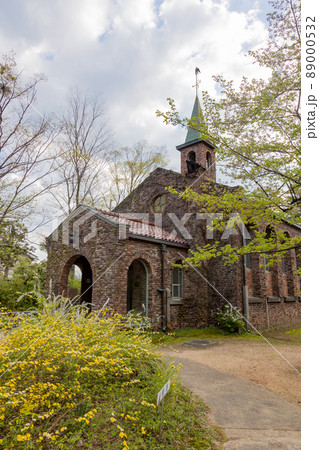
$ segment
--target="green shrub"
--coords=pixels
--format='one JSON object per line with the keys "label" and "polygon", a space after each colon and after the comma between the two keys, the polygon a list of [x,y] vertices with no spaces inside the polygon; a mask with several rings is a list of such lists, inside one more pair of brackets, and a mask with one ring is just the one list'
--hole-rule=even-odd
{"label": "green shrub", "polygon": [[294,337],[301,337],[301,329],[292,329],[294,330],[290,330],[285,333],[288,335],[290,335]]}
{"label": "green shrub", "polygon": [[239,333],[241,330],[246,331],[245,325],[242,319],[238,308],[229,305],[225,305],[223,309],[219,309],[217,316],[216,321],[219,327],[226,331],[230,333]]}
{"label": "green shrub", "polygon": [[9,309],[13,311],[24,311],[38,307],[38,296],[33,290],[34,286],[33,283],[22,284],[18,282],[11,280],[6,280],[0,279],[0,303],[5,306]]}
{"label": "green shrub", "polygon": [[7,280],[0,278],[0,303],[4,306],[13,311],[24,311],[36,308],[39,306],[39,293],[43,295],[44,289],[46,262],[36,263],[31,262],[28,258],[20,258],[14,268],[11,278]]}

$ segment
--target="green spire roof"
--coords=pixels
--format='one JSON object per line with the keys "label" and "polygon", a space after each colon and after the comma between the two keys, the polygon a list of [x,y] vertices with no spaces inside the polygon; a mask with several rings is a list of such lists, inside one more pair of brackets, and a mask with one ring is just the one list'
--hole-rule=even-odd
{"label": "green spire roof", "polygon": [[[194,129],[190,127],[188,127],[185,143],[179,145],[175,148],[180,151],[183,149],[199,142],[204,142],[212,149],[216,148],[211,142],[207,140],[202,138],[200,131]],[[199,128],[202,123],[202,112],[199,100],[197,95],[196,95],[191,118],[193,121],[195,128]],[[198,124],[198,126],[195,125]]]}
{"label": "green spire roof", "polygon": [[[199,100],[197,94],[196,96],[193,108],[191,119],[197,119],[198,121],[199,126],[200,124],[201,108]],[[189,127],[187,133],[185,143],[187,143],[196,140],[200,140],[200,134],[198,130],[194,130],[193,128]]]}

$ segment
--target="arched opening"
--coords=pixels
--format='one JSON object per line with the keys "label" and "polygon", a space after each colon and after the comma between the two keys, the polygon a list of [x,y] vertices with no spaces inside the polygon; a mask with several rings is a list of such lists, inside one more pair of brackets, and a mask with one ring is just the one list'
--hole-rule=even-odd
{"label": "arched opening", "polygon": [[279,272],[280,268],[275,254],[277,247],[277,240],[278,238],[276,232],[272,226],[268,225],[266,229],[266,239],[268,243],[272,245],[270,252],[265,256],[265,262],[266,266],[271,260],[271,265],[266,267],[266,272],[267,294],[269,296],[281,296],[283,289],[283,284]]}
{"label": "arched opening", "polygon": [[187,172],[190,174],[196,172],[197,170],[200,166],[201,165],[196,162],[196,154],[194,151],[190,151],[188,154],[186,162],[187,166]]}
{"label": "arched opening", "polygon": [[189,152],[188,157],[187,159],[192,162],[195,163],[196,161],[196,155],[194,151],[190,151],[192,152]]}
{"label": "arched opening", "polygon": [[148,270],[146,264],[142,260],[136,259],[130,264],[127,275],[127,312],[132,311],[135,313],[140,313],[143,315],[148,316]]}
{"label": "arched opening", "polygon": [[[283,282],[285,286],[284,291],[284,295],[286,295],[294,297],[299,290],[298,281],[296,275],[296,266],[297,260],[296,262],[295,254],[292,250],[288,250],[282,257],[281,264],[281,270],[283,277]],[[283,242],[289,242],[290,236],[289,232],[284,232]]]}
{"label": "arched opening", "polygon": [[86,304],[90,311],[92,306],[92,290],[93,276],[91,267],[89,262],[83,255],[79,255],[74,257],[66,264],[63,275],[63,278],[67,278],[66,279],[67,284],[63,290],[68,298],[73,299],[77,298],[76,303]]}
{"label": "arched opening", "polygon": [[[266,291],[266,295],[269,296],[273,296],[276,291],[276,285],[279,283],[276,283],[277,274],[276,273],[275,268],[273,264],[269,265],[272,254],[270,252],[269,257],[267,253],[266,254],[264,258],[265,270]],[[266,229],[266,233],[265,237],[267,241],[267,242],[272,241],[275,235],[275,231],[274,230],[269,224]]]}
{"label": "arched opening", "polygon": [[68,277],[67,296],[71,299],[72,299],[77,296],[80,296],[81,294],[82,270],[81,272],[80,268],[76,265],[74,263],[71,267]]}
{"label": "arched opening", "polygon": [[[272,242],[272,243],[276,241],[276,233],[272,226],[268,225],[266,229],[266,234],[265,239],[266,237],[267,242]],[[266,255],[265,257],[265,268],[266,272],[270,272],[272,268],[272,267],[268,265],[270,258],[269,259]]]}
{"label": "arched opening", "polygon": [[210,152],[207,152],[206,155],[206,168],[208,169],[212,164],[212,160]]}
{"label": "arched opening", "polygon": [[[282,257],[281,265],[282,267],[282,272],[284,275],[288,275],[287,274],[290,269],[290,252],[286,252]],[[288,232],[284,232],[285,240],[290,238],[290,236]]]}

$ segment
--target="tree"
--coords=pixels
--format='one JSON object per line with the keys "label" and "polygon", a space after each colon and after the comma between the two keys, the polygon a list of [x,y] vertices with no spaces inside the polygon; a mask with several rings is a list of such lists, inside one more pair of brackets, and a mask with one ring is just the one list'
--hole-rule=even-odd
{"label": "tree", "polygon": [[50,146],[57,133],[46,118],[38,113],[35,107],[36,95],[38,84],[45,80],[44,75],[35,75],[31,81],[24,82],[22,73],[17,70],[14,55],[4,55],[0,65],[0,225],[7,220],[17,219],[21,220],[30,213],[34,200],[52,187],[53,157]]}
{"label": "tree", "polygon": [[158,147],[149,145],[146,141],[140,141],[132,147],[124,147],[116,152],[114,160],[111,162],[109,170],[110,174],[110,188],[101,200],[102,205],[110,210],[114,208],[136,188],[156,167],[168,165],[165,156],[166,151],[165,147]]}
{"label": "tree", "polygon": [[63,137],[60,141],[60,150],[56,165],[60,186],[52,192],[58,207],[68,214],[81,203],[94,205],[99,194],[99,187],[101,179],[107,167],[111,157],[113,144],[111,133],[107,126],[101,99],[90,97],[76,88],[72,88],[68,94],[65,111],[59,120],[59,124]]}
{"label": "tree", "polygon": [[[180,118],[173,100],[169,99],[171,109],[168,113],[156,112],[167,123],[195,128],[200,131],[202,138],[211,141],[217,146],[216,153],[217,161],[222,161],[224,174],[236,182],[240,182],[241,187],[222,195],[208,185],[202,194],[189,189],[182,194],[187,201],[195,201],[207,212],[223,211],[227,218],[236,211],[244,224],[248,225],[253,232],[253,237],[248,246],[238,249],[217,241],[213,244],[197,251],[190,260],[194,263],[222,254],[226,262],[236,261],[241,254],[257,252],[266,255],[270,264],[280,259],[290,248],[300,249],[300,238],[288,238],[278,226],[283,220],[293,223],[300,223],[301,185],[300,166],[300,92],[300,0],[270,0],[274,12],[268,15],[269,29],[269,39],[265,47],[248,53],[255,63],[268,70],[269,78],[248,80],[244,77],[238,89],[230,82],[219,76],[212,77],[220,87],[222,98],[218,101],[211,98],[207,92],[203,92],[203,115],[199,121]],[[263,229],[265,224],[271,224],[276,230],[276,237],[267,235]],[[226,225],[224,220],[214,219],[214,228],[222,230]]]}
{"label": "tree", "polygon": [[8,278],[9,270],[13,268],[19,257],[27,257],[34,259],[32,252],[33,249],[29,246],[27,239],[27,228],[22,224],[14,220],[4,220],[0,226],[0,265],[2,268],[4,280]]}
{"label": "tree", "polygon": [[32,258],[26,257],[18,257],[10,278],[10,279],[0,279],[0,304],[11,310],[20,310],[24,311],[32,308],[39,307],[39,293],[44,293],[44,287],[46,275],[46,261],[34,262]]}
{"label": "tree", "polygon": [[27,288],[32,290],[36,289],[40,292],[44,292],[45,281],[46,277],[46,261],[37,262],[27,257],[19,257],[18,261],[13,270],[12,277],[12,281],[25,286]]}

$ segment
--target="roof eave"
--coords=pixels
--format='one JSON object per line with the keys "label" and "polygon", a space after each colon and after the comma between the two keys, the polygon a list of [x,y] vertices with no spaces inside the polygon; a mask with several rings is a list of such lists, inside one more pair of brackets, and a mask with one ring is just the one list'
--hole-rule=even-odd
{"label": "roof eave", "polygon": [[113,226],[118,228],[120,224],[116,221],[107,216],[94,208],[89,206],[80,204],[62,221],[50,235],[45,238],[48,239],[56,232],[56,230],[59,228],[67,221],[69,221],[73,219],[73,218],[77,216],[76,212],[78,211],[79,213],[87,211],[91,212],[92,214],[93,215],[108,223]]}
{"label": "roof eave", "polygon": [[164,239],[160,239],[154,238],[148,236],[138,235],[130,233],[128,235],[129,239],[141,240],[156,243],[161,244],[165,244],[170,246],[182,248],[189,249],[189,244],[177,243],[178,242],[169,241]]}
{"label": "roof eave", "polygon": [[217,148],[217,147],[213,145],[210,141],[202,139],[194,139],[196,140],[189,141],[184,143],[177,146],[176,145],[176,149],[180,151],[183,149],[198,143],[204,143],[213,150]]}
{"label": "roof eave", "polygon": [[286,220],[282,219],[282,223],[283,222],[290,226],[297,228],[299,230],[301,230],[301,225],[299,225],[295,223],[290,222]]}

